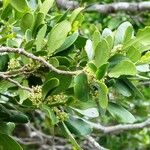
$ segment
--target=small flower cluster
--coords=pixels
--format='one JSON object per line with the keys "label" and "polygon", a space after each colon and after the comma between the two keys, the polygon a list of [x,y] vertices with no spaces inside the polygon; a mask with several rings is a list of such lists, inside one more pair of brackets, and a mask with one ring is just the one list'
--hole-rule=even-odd
{"label": "small flower cluster", "polygon": [[114,49],[113,47],[112,52],[122,52],[123,45],[121,44],[114,46]]}
{"label": "small flower cluster", "polygon": [[49,96],[47,99],[47,103],[49,104],[56,103],[60,103],[66,101],[67,96],[65,95],[63,94],[65,93],[59,93],[61,94]]}
{"label": "small flower cluster", "polygon": [[30,98],[33,104],[34,105],[38,107],[39,107],[43,100],[42,97],[42,87],[40,86],[35,86],[37,87],[32,87],[32,92],[30,94]]}
{"label": "small flower cluster", "polygon": [[53,108],[53,109],[57,116],[57,119],[60,121],[66,121],[69,117],[69,116],[66,112],[62,111],[56,107]]}
{"label": "small flower cluster", "polygon": [[13,70],[19,68],[20,66],[19,60],[13,58],[11,59],[10,60],[8,64],[8,68],[9,70]]}
{"label": "small flower cluster", "polygon": [[84,70],[84,71],[87,75],[89,84],[91,85],[92,84],[94,80],[96,80],[94,75],[92,71],[91,71],[89,67],[85,67]]}

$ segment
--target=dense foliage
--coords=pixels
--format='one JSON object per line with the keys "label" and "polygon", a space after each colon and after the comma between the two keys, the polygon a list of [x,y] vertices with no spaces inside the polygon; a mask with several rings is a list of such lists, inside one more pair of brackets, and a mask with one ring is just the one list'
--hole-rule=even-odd
{"label": "dense foliage", "polygon": [[[84,147],[82,141],[92,134],[97,140],[100,145],[113,150],[126,149],[150,149],[150,144],[149,129],[135,130],[110,134],[105,133],[97,126],[101,124],[105,126],[121,124],[133,124],[137,122],[142,122],[149,117],[149,112],[150,88],[149,84],[150,76],[150,70],[149,66],[150,60],[150,26],[144,26],[150,23],[146,21],[133,20],[129,15],[121,12],[117,14],[115,18],[110,15],[101,15],[94,13],[89,13],[85,12],[83,6],[74,10],[60,11],[53,0],[27,0],[4,0],[0,10],[0,45],[0,107],[0,149],[9,150],[13,150],[30,149],[39,149],[33,144],[29,146],[24,145],[20,142],[21,146],[17,143],[17,139],[22,138],[28,138],[29,135],[25,132],[23,126],[24,124],[31,125],[40,130],[44,133],[58,137],[68,138],[68,142],[72,145],[73,149],[80,150]],[[82,1],[81,5],[90,4],[90,2]],[[144,12],[143,17],[147,18],[149,14]]]}

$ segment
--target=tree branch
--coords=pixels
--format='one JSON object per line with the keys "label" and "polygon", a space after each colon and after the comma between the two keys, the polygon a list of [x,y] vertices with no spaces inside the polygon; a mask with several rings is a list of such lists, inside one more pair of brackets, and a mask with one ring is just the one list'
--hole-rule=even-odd
{"label": "tree branch", "polygon": [[56,0],[57,5],[62,8],[65,9],[74,9],[78,7],[79,7],[78,2],[76,1],[62,0]]}
{"label": "tree branch", "polygon": [[0,52],[17,53],[25,56],[39,62],[44,65],[44,66],[49,68],[51,70],[59,74],[74,75],[78,74],[80,71],[81,70],[77,71],[68,71],[60,70],[56,68],[52,65],[47,62],[46,60],[41,57],[38,57],[31,53],[25,51],[24,49],[20,48],[3,47],[0,47]]}
{"label": "tree branch", "polygon": [[109,126],[107,127],[97,123],[86,122],[88,123],[95,129],[99,130],[104,133],[106,134],[109,133],[119,132],[128,130],[141,129],[146,128],[144,127],[149,127],[150,125],[150,119],[145,120],[144,122],[132,124],[121,124],[113,126]]}
{"label": "tree branch", "polygon": [[[119,2],[107,4],[101,4],[95,3],[97,4],[92,4],[86,7],[85,10],[86,11],[90,11],[102,13],[114,13],[118,11],[127,11],[131,12],[142,11],[150,11],[150,2],[146,1],[144,2],[138,2],[140,3],[132,2]],[[79,5],[76,1],[76,5],[74,7],[73,3],[74,5],[73,1],[65,0],[57,0],[57,2],[58,6],[59,6],[64,9],[73,9],[80,6]]]}
{"label": "tree branch", "polygon": [[21,85],[20,83],[14,80],[3,74],[0,74],[0,77],[14,84],[24,90],[26,90],[30,92],[32,92],[32,89],[29,88]]}
{"label": "tree branch", "polygon": [[90,144],[93,145],[94,149],[95,150],[109,150],[99,145],[99,143],[97,143],[93,137],[89,136],[88,135],[87,139]]}

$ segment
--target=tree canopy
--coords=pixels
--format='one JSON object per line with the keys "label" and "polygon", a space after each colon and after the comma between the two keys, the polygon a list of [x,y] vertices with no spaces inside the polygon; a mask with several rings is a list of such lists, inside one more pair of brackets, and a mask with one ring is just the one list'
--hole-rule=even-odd
{"label": "tree canopy", "polygon": [[0,107],[0,149],[5,150],[51,150],[57,150],[61,149],[68,150],[88,150],[92,149],[99,150],[125,150],[129,149],[136,150],[145,150],[150,148],[150,137],[149,133],[150,119],[149,117],[150,113],[149,107],[150,103],[150,36],[150,2],[146,1],[142,2],[132,1],[120,2],[122,1],[105,0],[101,3],[96,0],[69,1],[65,0],[2,0],[0,7]]}

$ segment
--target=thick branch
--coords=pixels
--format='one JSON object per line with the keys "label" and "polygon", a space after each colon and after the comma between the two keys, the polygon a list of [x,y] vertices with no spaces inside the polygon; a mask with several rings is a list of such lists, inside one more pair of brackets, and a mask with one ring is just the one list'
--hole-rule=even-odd
{"label": "thick branch", "polygon": [[109,126],[107,127],[100,125],[102,124],[91,123],[87,122],[92,125],[90,126],[93,126],[93,128],[97,129],[104,133],[110,133],[119,132],[127,130],[142,129],[146,127],[149,127],[150,125],[150,119],[148,119],[145,121],[140,123],[130,124],[121,124],[113,126]]}
{"label": "thick branch", "polygon": [[76,1],[62,0],[56,0],[57,5],[62,8],[65,9],[74,9],[78,7],[78,2]]}
{"label": "thick branch", "polygon": [[44,65],[44,66],[49,68],[51,70],[58,73],[59,74],[74,75],[79,73],[81,71],[68,71],[60,70],[56,68],[52,65],[50,64],[44,59],[40,57],[38,57],[31,53],[26,52],[24,49],[20,48],[3,47],[0,47],[0,52],[17,53],[25,56],[39,62]]}
{"label": "thick branch", "polygon": [[[150,2],[146,1],[144,2],[138,2],[140,3],[132,2],[122,2],[107,4],[99,4],[97,3],[86,7],[85,11],[90,11],[102,13],[114,13],[118,11],[127,11],[131,12],[142,11],[150,11]],[[65,0],[57,0],[57,4],[61,7],[65,9],[69,9],[68,8],[72,9],[78,7],[79,7],[78,3],[77,2],[75,7],[74,7],[73,3],[72,5],[70,4],[74,2],[73,1]]]}

